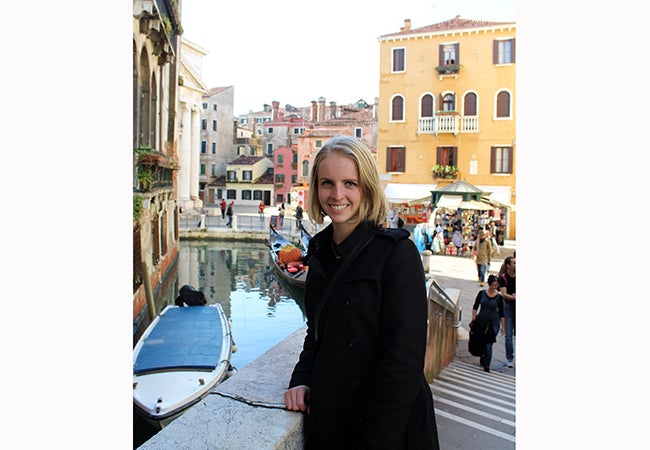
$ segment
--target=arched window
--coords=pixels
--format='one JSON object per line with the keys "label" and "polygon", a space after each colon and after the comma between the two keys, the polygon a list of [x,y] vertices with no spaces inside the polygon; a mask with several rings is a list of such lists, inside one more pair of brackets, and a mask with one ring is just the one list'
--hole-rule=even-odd
{"label": "arched window", "polygon": [[510,118],[510,94],[506,91],[502,91],[497,94],[496,105],[496,118]]}
{"label": "arched window", "polygon": [[139,146],[151,146],[150,137],[150,103],[151,99],[150,92],[150,79],[149,81],[150,72],[147,52],[145,47],[143,48],[140,58],[140,68],[139,73],[140,77],[139,94],[139,108],[140,113],[138,126]]}
{"label": "arched window", "polygon": [[404,99],[401,95],[397,95],[392,99],[391,106],[391,121],[404,121]]}
{"label": "arched window", "polygon": [[465,95],[464,100],[464,105],[463,116],[477,116],[477,97],[475,93],[470,92]]}
{"label": "arched window", "polygon": [[309,162],[306,160],[302,162],[302,176],[304,177],[308,177],[309,175]]}
{"label": "arched window", "polygon": [[456,109],[455,106],[455,98],[454,94],[450,93],[443,95],[442,101],[443,111],[453,111]]}
{"label": "arched window", "polygon": [[433,95],[427,94],[421,98],[421,104],[420,117],[433,117],[434,106]]}

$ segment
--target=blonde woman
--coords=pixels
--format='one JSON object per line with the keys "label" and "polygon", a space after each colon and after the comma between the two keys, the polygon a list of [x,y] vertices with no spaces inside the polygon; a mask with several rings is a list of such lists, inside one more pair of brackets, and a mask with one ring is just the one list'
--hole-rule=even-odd
{"label": "blonde woman", "polygon": [[419,253],[407,230],[382,228],[388,209],[388,204],[382,190],[375,162],[370,152],[360,140],[346,136],[337,136],[328,141],[315,156],[308,195],[308,216],[320,225],[328,215],[332,223],[311,239],[305,262],[309,267],[305,293],[307,332],[301,353],[284,396],[286,409],[305,412],[305,449],[360,449],[380,448],[425,450],[439,448],[431,390],[423,375],[427,330],[427,303],[424,271]]}

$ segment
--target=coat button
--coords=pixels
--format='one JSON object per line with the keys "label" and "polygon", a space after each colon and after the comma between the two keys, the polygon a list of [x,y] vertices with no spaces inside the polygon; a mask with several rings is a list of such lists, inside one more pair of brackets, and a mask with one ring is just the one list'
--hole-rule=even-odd
{"label": "coat button", "polygon": [[353,297],[351,297],[346,300],[346,304],[348,307],[352,307],[356,306],[357,302],[357,299]]}
{"label": "coat button", "polygon": [[348,345],[351,349],[355,349],[358,348],[359,344],[359,340],[356,338],[352,338],[351,340],[350,338]]}

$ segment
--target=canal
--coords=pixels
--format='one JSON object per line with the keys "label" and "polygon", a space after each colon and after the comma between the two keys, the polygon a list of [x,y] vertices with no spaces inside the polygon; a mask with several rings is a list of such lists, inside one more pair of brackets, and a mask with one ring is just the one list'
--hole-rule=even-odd
{"label": "canal", "polygon": [[[232,355],[232,365],[239,370],[280,342],[304,324],[304,306],[300,291],[292,291],[278,280],[273,272],[268,249],[262,242],[200,241],[181,241],[179,245],[179,256],[170,274],[155,297],[156,312],[160,312],[166,305],[173,304],[181,286],[189,284],[203,292],[209,304],[220,303],[231,322],[231,329],[238,351]],[[156,430],[133,411],[134,448],[138,447],[155,434]],[[146,317],[134,331],[134,346],[148,324],[150,320]]]}

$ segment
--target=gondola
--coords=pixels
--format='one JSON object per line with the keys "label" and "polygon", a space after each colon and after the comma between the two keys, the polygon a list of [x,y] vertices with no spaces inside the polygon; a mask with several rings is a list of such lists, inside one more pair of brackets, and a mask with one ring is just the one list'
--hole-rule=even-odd
{"label": "gondola", "polygon": [[274,268],[279,277],[290,285],[304,289],[306,280],[308,267],[303,264],[303,259],[307,252],[306,248],[311,237],[306,230],[302,229],[300,243],[297,247],[291,241],[281,234],[270,224],[270,230],[269,239],[267,244],[270,250],[271,261]]}

